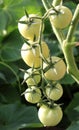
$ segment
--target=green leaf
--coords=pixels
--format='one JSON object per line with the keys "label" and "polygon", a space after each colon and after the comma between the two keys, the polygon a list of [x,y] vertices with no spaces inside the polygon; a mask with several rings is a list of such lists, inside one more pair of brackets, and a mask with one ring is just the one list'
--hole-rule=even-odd
{"label": "green leaf", "polygon": [[[12,82],[14,78],[13,79],[14,75],[16,77],[16,81],[18,81],[18,87],[20,84],[19,76],[18,75],[14,68],[18,68],[17,67],[17,66],[9,64],[11,65],[9,65],[3,62],[0,62],[0,70],[5,74],[3,75],[7,75],[5,76],[8,84],[9,81],[9,83],[13,83]],[[13,68],[11,67],[15,67]],[[3,81],[3,83],[4,83],[4,82]]]}
{"label": "green leaf", "polygon": [[4,74],[0,72],[0,79],[4,81],[5,82],[7,82],[6,78]]}
{"label": "green leaf", "polygon": [[79,130],[79,121],[78,121],[71,123],[71,125],[65,130]]}
{"label": "green leaf", "polygon": [[1,17],[0,22],[0,31],[2,30],[6,30],[5,29],[7,25],[7,18],[4,11],[0,10],[0,19]]}
{"label": "green leaf", "polygon": [[71,121],[79,120],[79,92],[75,94],[74,93],[74,98],[73,99],[69,105],[66,109],[66,112],[68,116]]}
{"label": "green leaf", "polygon": [[75,81],[69,74],[65,74],[65,76],[60,80],[60,84],[61,83],[66,85],[67,84],[73,85],[71,84],[75,83]]}
{"label": "green leaf", "polygon": [[35,13],[35,12],[39,13],[40,12],[40,8],[41,8],[40,4],[38,4],[38,1],[34,0],[33,1],[33,3],[31,4],[32,1],[30,0],[25,1],[27,0],[16,0],[18,1],[12,0],[4,0],[1,6],[0,7],[0,19],[1,17],[0,22],[0,32],[2,32],[4,30],[8,30],[9,33],[11,31],[9,30],[14,30],[17,26],[17,22],[16,22],[20,17],[24,15],[24,9],[28,9],[26,10],[30,13]]}
{"label": "green leaf", "polygon": [[[52,40],[52,38],[48,39],[50,38],[45,38],[45,40],[48,45],[50,50],[50,54],[52,55],[56,55],[57,56],[60,52],[59,46],[57,42],[58,41],[53,40],[55,39]],[[48,37],[48,36],[49,35],[45,36]]]}
{"label": "green leaf", "polygon": [[[78,130],[79,129],[79,92],[75,94],[74,94],[74,97],[73,100],[71,102],[64,112],[65,111],[70,121],[71,121],[71,125],[68,130],[71,130],[72,126],[74,126],[73,128],[73,130]],[[75,127],[75,126],[77,126]],[[78,127],[76,128],[76,127]],[[77,124],[77,125],[76,124]]]}
{"label": "green leaf", "polygon": [[0,105],[0,129],[3,130],[18,130],[18,129],[32,126],[32,125],[37,123],[40,127],[40,123],[37,117],[37,109],[34,107],[30,107],[32,106],[27,107],[26,105],[18,104],[9,104],[7,105]]}
{"label": "green leaf", "polygon": [[21,47],[23,43],[22,37],[20,35],[18,31],[19,30],[14,30],[9,36],[5,38],[2,44],[1,51],[1,57],[3,61],[11,62],[14,61],[19,60],[21,57],[20,53]]}
{"label": "green leaf", "polygon": [[7,84],[5,85],[1,85],[0,90],[0,103],[4,103],[2,104],[6,103],[10,103],[21,102],[21,96],[18,89],[20,88],[16,89],[18,88],[12,86],[12,85]]}

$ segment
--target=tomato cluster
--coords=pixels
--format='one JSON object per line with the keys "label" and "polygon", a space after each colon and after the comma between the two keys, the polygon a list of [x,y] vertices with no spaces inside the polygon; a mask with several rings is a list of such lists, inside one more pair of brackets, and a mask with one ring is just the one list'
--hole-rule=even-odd
{"label": "tomato cluster", "polygon": [[[44,17],[42,18],[38,16],[35,14],[29,14],[31,15],[26,15],[21,18],[18,23],[18,29],[20,33],[26,40],[26,42],[22,45],[21,52],[21,56],[24,61],[29,67],[29,69],[24,71],[24,81],[27,85],[29,87],[25,90],[24,95],[24,96],[26,100],[27,101],[34,104],[34,103],[39,104],[40,107],[38,111],[38,115],[39,119],[43,124],[45,126],[54,126],[58,124],[61,120],[63,116],[63,113],[61,108],[58,104],[54,103],[61,98],[63,94],[63,89],[62,85],[58,82],[61,78],[63,78],[66,72],[66,65],[62,58],[56,56],[52,56],[51,57],[49,48],[47,44],[42,37],[42,34],[44,30]],[[52,19],[52,23],[54,27],[61,29],[62,29],[66,27],[70,24],[72,16],[72,14],[71,12],[67,7],[63,6],[56,6],[55,8],[50,10],[48,14],[48,16]]]}

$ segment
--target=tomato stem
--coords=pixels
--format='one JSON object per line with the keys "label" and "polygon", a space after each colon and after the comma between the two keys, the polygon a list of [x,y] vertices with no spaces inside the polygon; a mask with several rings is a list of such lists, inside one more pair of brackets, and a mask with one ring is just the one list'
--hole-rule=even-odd
{"label": "tomato stem", "polygon": [[53,0],[53,3],[51,3],[55,6],[56,6],[62,3],[63,0]]}
{"label": "tomato stem", "polygon": [[71,24],[70,25],[67,36],[67,38],[66,38],[68,42],[71,42],[72,40],[73,35],[78,24],[79,20],[79,4],[78,4],[74,13]]}
{"label": "tomato stem", "polygon": [[79,71],[77,66],[75,62],[75,59],[73,55],[73,47],[70,45],[69,44],[67,41],[64,41],[63,51],[67,65],[67,72],[70,73],[70,74],[75,80],[79,85]]}
{"label": "tomato stem", "polygon": [[67,64],[68,73],[72,74],[71,75],[75,80],[79,85],[79,70],[76,64],[75,59],[73,53],[73,47],[75,47],[76,42],[74,43],[72,42],[72,38],[74,33],[79,21],[79,4],[78,4],[75,11],[73,16],[71,25],[70,25],[67,35],[67,37],[64,43],[63,50],[63,51]]}

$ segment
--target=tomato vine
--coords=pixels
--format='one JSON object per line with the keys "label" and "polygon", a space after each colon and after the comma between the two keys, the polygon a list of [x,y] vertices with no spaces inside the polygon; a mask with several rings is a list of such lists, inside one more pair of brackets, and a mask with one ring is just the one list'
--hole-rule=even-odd
{"label": "tomato vine", "polygon": [[[41,17],[34,14],[28,14],[25,10],[25,14],[27,14],[21,18],[18,23],[18,29],[20,33],[23,37],[25,39],[25,43],[23,45],[21,49],[21,56],[24,62],[30,67],[31,71],[29,74],[28,70],[23,71],[29,75],[25,77],[24,78],[24,82],[26,82],[28,87],[23,94],[24,94],[26,101],[33,103],[39,104],[39,111],[42,107],[42,105],[46,105],[44,109],[48,112],[54,109],[56,110],[56,107],[54,107],[55,101],[59,100],[61,97],[63,93],[63,90],[61,84],[58,85],[59,81],[59,80],[63,78],[66,72],[70,74],[75,80],[78,84],[79,82],[79,71],[77,67],[73,53],[73,47],[75,47],[77,42],[73,43],[72,38],[73,35],[77,26],[79,19],[79,4],[75,10],[73,17],[72,18],[72,13],[70,9],[64,6],[63,5],[63,1],[61,0],[53,0],[53,3],[51,4],[46,0],[42,0],[43,5],[46,11],[44,15]],[[47,18],[49,18],[51,25],[52,29],[56,36],[62,49],[66,63],[66,65],[64,61],[64,60],[58,57],[52,56],[50,54],[49,48],[47,44],[44,41],[43,37],[42,37],[44,29],[44,23]],[[54,126],[58,124],[61,121],[62,117],[63,116],[61,107],[58,104],[58,108],[61,109],[61,112],[59,111],[58,110],[59,116],[58,118],[55,111],[54,119],[56,115],[57,117],[57,122],[54,122],[48,123],[48,119],[49,119],[53,118],[51,117],[48,118],[44,113],[44,117],[43,118],[41,114],[37,114],[40,116],[38,116],[40,120],[43,124],[45,127],[45,125],[50,126],[48,125]],[[41,79],[40,81],[36,83],[35,78],[33,77],[38,76],[33,72],[39,73]],[[64,35],[63,28],[65,28],[68,27],[68,31],[66,36]],[[29,86],[28,79],[33,78],[33,80]],[[57,86],[56,90],[53,89]],[[51,106],[50,107],[46,107],[49,106]],[[43,121],[44,118],[44,123]],[[59,93],[58,91],[59,89]]]}

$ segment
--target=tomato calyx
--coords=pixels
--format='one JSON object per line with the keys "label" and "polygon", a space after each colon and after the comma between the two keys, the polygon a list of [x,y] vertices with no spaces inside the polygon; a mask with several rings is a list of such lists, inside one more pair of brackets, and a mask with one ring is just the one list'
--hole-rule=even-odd
{"label": "tomato calyx", "polygon": [[[65,63],[62,58],[56,57],[56,56],[51,56],[51,59],[50,58],[46,60],[48,60],[48,63],[45,62],[43,63],[43,70],[44,70],[44,74],[46,78],[50,80],[56,81],[62,78],[62,77],[64,77],[66,71],[66,66]],[[62,66],[63,66],[63,71],[62,71]],[[61,65],[63,65],[61,66]]]}
{"label": "tomato calyx", "polygon": [[64,14],[64,12],[61,8],[62,5],[60,4],[58,9],[56,8],[52,5],[52,8],[49,9],[49,15],[52,16],[50,15],[55,15]]}
{"label": "tomato calyx", "polygon": [[62,104],[56,104],[54,101],[50,100],[51,101],[47,103],[47,107],[51,109],[55,109],[57,107],[61,105]]}
{"label": "tomato calyx", "polygon": [[54,84],[53,82],[53,85],[47,85],[45,90],[46,94],[47,97],[52,100],[55,101],[59,100],[63,94],[63,89],[61,85],[62,84],[56,83]]}
{"label": "tomato calyx", "polygon": [[[44,73],[48,71],[48,70],[52,68],[53,70],[55,68],[54,65],[62,60],[63,59],[59,59],[53,62],[52,63],[52,58],[50,56],[50,59],[46,60],[46,64],[48,65],[44,68]],[[56,70],[55,69],[55,71],[56,71]]]}
{"label": "tomato calyx", "polygon": [[52,83],[52,80],[51,82],[47,84],[46,88],[50,88],[50,93],[52,89],[56,88],[56,84],[58,83]]}
{"label": "tomato calyx", "polygon": [[[26,49],[21,49],[21,51],[26,51],[31,50],[35,50],[37,46],[38,47],[40,45],[36,44],[30,44],[28,41],[28,44],[26,43],[28,46],[28,48]],[[36,42],[35,41],[35,43],[36,43]]]}
{"label": "tomato calyx", "polygon": [[52,15],[57,15],[61,12],[59,11],[54,8],[55,9],[51,9],[49,13],[50,17]]}
{"label": "tomato calyx", "polygon": [[20,19],[19,23],[23,24],[27,24],[29,26],[27,27],[32,26],[30,25],[34,23],[34,22],[33,18],[27,18],[27,21],[21,21]]}
{"label": "tomato calyx", "polygon": [[32,24],[36,24],[35,19],[39,19],[42,20],[42,18],[38,16],[31,16],[30,18],[28,13],[24,13],[26,14],[26,20],[19,20],[18,23],[25,24],[27,24],[29,28]]}
{"label": "tomato calyx", "polygon": [[38,70],[37,70],[33,68],[31,68],[27,70],[20,69],[24,74],[24,79],[22,83],[22,84],[26,82],[28,86],[28,87],[32,87],[31,86],[39,84],[41,80],[41,76],[39,68]]}
{"label": "tomato calyx", "polygon": [[24,93],[24,96],[26,100],[27,101],[31,103],[35,103],[33,104],[38,103],[39,103],[41,99],[42,94],[41,96],[41,90],[36,86],[32,86],[28,88],[27,88]]}
{"label": "tomato calyx", "polygon": [[48,108],[53,109],[57,107],[57,106],[61,106],[60,105],[55,103],[54,101],[50,99],[50,101],[46,101],[48,102],[44,101],[40,102],[39,105],[41,107],[43,105],[47,106]]}
{"label": "tomato calyx", "polygon": [[26,91],[27,89],[21,94],[23,95],[27,93],[30,93],[35,94],[36,93],[40,94],[41,93],[37,92],[37,87],[36,86],[32,86],[28,88],[31,90]]}

